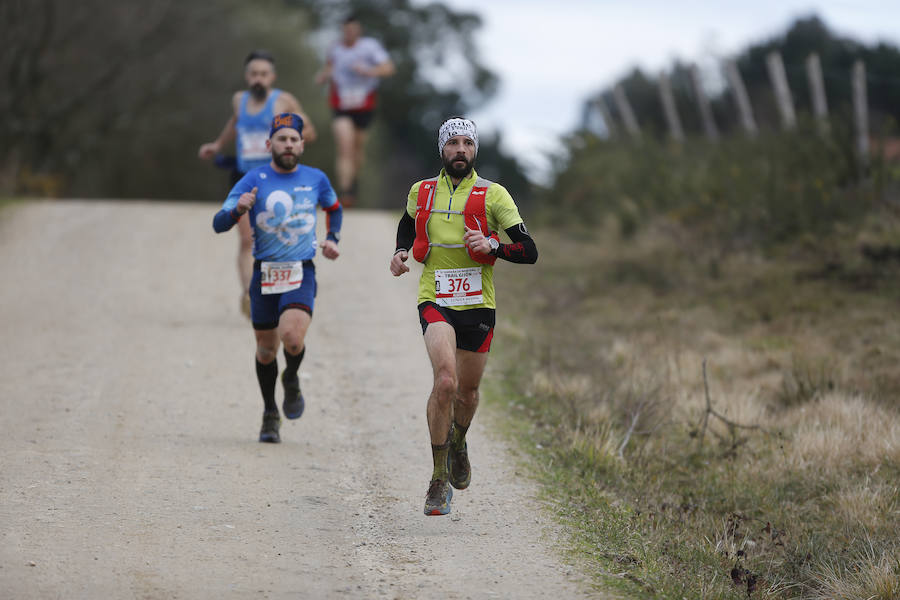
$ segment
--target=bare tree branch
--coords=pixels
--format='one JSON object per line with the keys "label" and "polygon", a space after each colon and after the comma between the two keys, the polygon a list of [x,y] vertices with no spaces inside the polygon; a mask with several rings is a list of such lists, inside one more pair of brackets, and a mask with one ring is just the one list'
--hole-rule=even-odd
{"label": "bare tree branch", "polygon": [[[729,429],[734,444],[736,434],[736,430],[739,428],[751,430],[759,430],[769,433],[766,429],[757,424],[753,425],[746,425],[735,422],[727,418],[713,409],[710,397],[707,373],[707,360],[705,357],[702,362],[702,371],[706,404],[706,408],[703,417],[699,435],[699,442],[701,446],[703,445],[705,434],[708,427],[709,417],[712,416],[722,421]],[[725,439],[713,430],[709,430],[721,440]]]}
{"label": "bare tree branch", "polygon": [[624,450],[630,439],[640,418],[641,411],[639,409],[633,413],[630,425],[618,449],[617,454],[620,459],[624,459]]}

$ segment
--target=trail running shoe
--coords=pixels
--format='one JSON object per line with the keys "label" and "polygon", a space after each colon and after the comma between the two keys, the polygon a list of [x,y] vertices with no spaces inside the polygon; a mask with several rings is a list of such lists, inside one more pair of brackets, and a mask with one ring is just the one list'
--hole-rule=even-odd
{"label": "trail running shoe", "polygon": [[263,412],[262,426],[260,431],[259,442],[274,443],[280,443],[280,438],[279,431],[281,420],[279,413],[275,412]]}
{"label": "trail running shoe", "polygon": [[471,469],[467,453],[467,444],[465,441],[461,450],[457,451],[452,444],[449,449],[448,456],[449,481],[452,486],[458,490],[462,490],[468,487],[471,481]]}
{"label": "trail running shoe", "polygon": [[282,382],[284,390],[283,412],[286,418],[291,419],[297,419],[303,414],[305,406],[305,402],[300,389],[299,377],[295,374],[294,378],[285,378],[283,371],[282,376]]}
{"label": "trail running shoe", "polygon": [[430,516],[436,516],[445,515],[450,513],[450,501],[452,497],[452,489],[447,480],[436,479],[431,481],[426,496],[424,514]]}

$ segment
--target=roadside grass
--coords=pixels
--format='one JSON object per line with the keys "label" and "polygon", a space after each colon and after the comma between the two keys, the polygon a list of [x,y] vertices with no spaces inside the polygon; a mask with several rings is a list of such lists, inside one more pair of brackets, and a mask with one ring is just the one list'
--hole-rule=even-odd
{"label": "roadside grass", "polygon": [[8,206],[20,201],[22,199],[10,197],[0,195],[0,210],[2,210]]}
{"label": "roadside grass", "polygon": [[765,254],[734,252],[718,256],[668,218],[647,224],[624,241],[612,225],[585,240],[546,229],[535,234],[542,257],[534,268],[505,265],[494,274],[501,297],[497,339],[485,396],[496,417],[531,455],[545,498],[571,533],[572,560],[589,565],[598,585],[631,598],[900,598],[900,318],[900,260],[873,260],[860,252],[861,244],[900,225],[890,212],[875,214],[855,229],[769,248]]}

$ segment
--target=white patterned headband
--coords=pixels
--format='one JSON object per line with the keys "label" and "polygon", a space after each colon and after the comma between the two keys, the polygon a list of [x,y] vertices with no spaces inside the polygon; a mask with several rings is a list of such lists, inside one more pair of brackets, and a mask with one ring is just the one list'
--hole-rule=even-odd
{"label": "white patterned headband", "polygon": [[442,124],[439,130],[438,145],[439,155],[442,155],[443,147],[452,137],[460,135],[470,138],[474,142],[476,155],[477,155],[479,143],[475,124],[472,120],[461,118],[451,118]]}

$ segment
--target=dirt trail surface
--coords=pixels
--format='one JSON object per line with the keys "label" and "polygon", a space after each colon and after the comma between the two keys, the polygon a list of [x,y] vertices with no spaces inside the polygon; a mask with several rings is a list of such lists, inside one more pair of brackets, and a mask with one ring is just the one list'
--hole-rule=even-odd
{"label": "dirt trail surface", "polygon": [[214,204],[41,202],[12,206],[0,212],[0,506],[0,598],[571,598],[589,595],[588,587],[555,555],[554,531],[533,500],[534,488],[515,474],[515,460],[478,419],[469,435],[474,474],[472,488],[455,494],[448,517],[425,517],[421,512],[431,467],[424,408],[431,377],[415,310],[416,270],[400,279],[390,277],[387,266],[395,232],[394,215],[356,211],[347,215],[339,261],[317,258],[319,292],[301,376],[308,409],[299,421],[284,421],[280,446],[256,442],[262,409],[253,368],[251,326],[238,311],[235,232],[214,236],[211,226]]}

